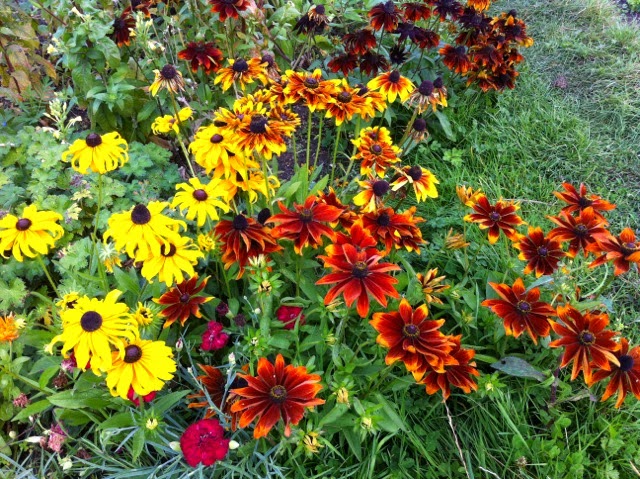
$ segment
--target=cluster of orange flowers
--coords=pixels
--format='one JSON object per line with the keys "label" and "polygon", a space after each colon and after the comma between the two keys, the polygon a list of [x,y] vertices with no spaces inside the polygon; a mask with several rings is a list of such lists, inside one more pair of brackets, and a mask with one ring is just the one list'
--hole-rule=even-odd
{"label": "cluster of orange flowers", "polygon": [[[609,315],[600,311],[580,311],[567,302],[556,307],[540,300],[540,288],[526,289],[522,279],[518,278],[513,285],[489,283],[500,298],[486,300],[482,303],[503,319],[506,334],[518,338],[525,330],[536,344],[538,337],[548,337],[552,329],[560,338],[550,342],[550,347],[564,347],[561,368],[573,363],[571,379],[575,379],[581,371],[588,386],[610,377],[602,401],[618,392],[616,407],[620,407],[629,391],[640,400],[640,346],[629,349],[628,339],[613,340],[618,334],[605,328],[609,325]],[[563,191],[554,194],[567,204],[557,216],[547,216],[556,226],[545,235],[541,227],[530,228],[526,236],[519,233],[515,228],[525,222],[515,213],[518,207],[511,202],[499,201],[492,205],[484,195],[466,191],[468,206],[472,206],[475,212],[464,219],[476,223],[483,229],[488,229],[490,242],[495,243],[502,231],[520,252],[519,258],[527,263],[524,269],[525,274],[535,272],[536,277],[553,274],[558,268],[563,258],[574,258],[581,250],[585,257],[593,253],[597,258],[588,265],[592,268],[613,261],[615,276],[628,272],[632,265],[640,269],[640,244],[631,228],[626,228],[616,237],[605,228],[609,225],[602,214],[616,207],[595,194],[588,194],[584,183],[577,189],[569,183],[563,183]],[[557,317],[560,321],[552,321],[550,317]],[[562,244],[568,244],[565,252]]]}

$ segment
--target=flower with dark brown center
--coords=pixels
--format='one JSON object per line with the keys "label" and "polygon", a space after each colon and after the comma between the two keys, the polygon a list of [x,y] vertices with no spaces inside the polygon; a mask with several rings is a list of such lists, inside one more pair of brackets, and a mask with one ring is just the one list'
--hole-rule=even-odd
{"label": "flower with dark brown center", "polygon": [[80,324],[83,330],[87,332],[92,332],[97,331],[101,327],[103,322],[102,317],[100,314],[94,311],[87,311],[82,315],[80,320]]}
{"label": "flower with dark brown center", "polygon": [[215,133],[217,134],[212,135],[210,141],[210,142],[215,144],[219,143],[223,141],[223,136],[219,134]]}
{"label": "flower with dark brown center", "polygon": [[304,366],[295,367],[291,365],[286,365],[282,355],[278,354],[274,364],[265,358],[259,358],[256,377],[238,373],[239,377],[247,381],[247,387],[235,388],[230,391],[241,398],[231,406],[231,413],[242,413],[239,423],[240,428],[246,428],[255,418],[259,418],[253,433],[255,439],[266,436],[281,418],[285,424],[285,429],[284,433],[287,438],[291,435],[291,425],[296,425],[302,420],[306,408],[324,404],[324,400],[315,397],[323,387],[319,384],[321,376],[309,374]]}
{"label": "flower with dark brown center", "polygon": [[148,223],[151,219],[151,214],[149,210],[145,205],[141,204],[137,204],[133,209],[131,213],[131,220],[134,224],[139,225],[143,225]]}
{"label": "flower with dark brown center", "polygon": [[32,225],[32,221],[26,218],[21,218],[17,221],[15,226],[18,231],[24,231],[28,230],[31,226]]}
{"label": "flower with dark brown center", "polygon": [[512,286],[489,282],[490,285],[498,295],[500,299],[489,299],[482,302],[483,306],[488,307],[503,320],[505,331],[507,336],[519,337],[525,330],[533,340],[537,345],[537,337],[549,337],[550,329],[549,317],[557,313],[548,303],[539,301],[540,295],[539,287],[526,291],[522,278],[518,278]]}
{"label": "flower with dark brown center", "polygon": [[96,147],[102,144],[102,138],[99,134],[93,133],[92,133],[87,136],[85,140],[87,145],[91,147]]}
{"label": "flower with dark brown center", "polygon": [[510,240],[518,240],[518,233],[514,227],[525,223],[516,213],[518,206],[511,202],[497,201],[494,205],[490,204],[486,196],[482,194],[473,206],[475,213],[465,216],[463,220],[478,223],[480,228],[489,230],[488,236],[490,244],[495,244],[498,240],[501,231],[503,231]]}
{"label": "flower with dark brown center", "polygon": [[425,80],[419,85],[418,90],[421,94],[425,96],[429,96],[433,93],[434,89],[434,83],[428,80]]}
{"label": "flower with dark brown center", "polygon": [[573,365],[571,379],[574,380],[582,370],[587,384],[590,384],[593,368],[611,371],[612,366],[620,367],[619,359],[615,353],[620,350],[620,344],[612,340],[617,333],[605,329],[609,323],[609,315],[596,311],[585,311],[584,314],[569,305],[557,307],[557,315],[561,321],[556,322],[550,321],[553,331],[561,337],[550,343],[549,347],[565,347],[560,367],[563,368],[573,361]]}
{"label": "flower with dark brown center", "polygon": [[565,255],[560,242],[547,238],[541,228],[538,227],[534,228],[529,228],[528,235],[521,238],[514,246],[516,249],[520,250],[519,259],[528,262],[524,270],[525,275],[535,270],[536,277],[552,274],[557,268],[559,262]]}
{"label": "flower with dark brown center", "polygon": [[379,180],[374,182],[372,186],[373,192],[375,196],[380,197],[384,196],[389,190],[390,186],[388,182],[383,180]]}
{"label": "flower with dark brown center", "polygon": [[246,72],[249,68],[247,61],[242,58],[240,58],[234,61],[232,68],[235,73],[241,73]]}
{"label": "flower with dark brown center", "polygon": [[417,132],[421,132],[419,133],[425,132],[427,128],[427,123],[425,122],[427,121],[422,118],[417,118],[414,122],[412,128]]}
{"label": "flower with dark brown center", "polygon": [[415,181],[419,181],[422,177],[423,176],[423,172],[421,167],[417,165],[413,166],[407,170],[407,174]]}
{"label": "flower with dark brown center", "polygon": [[161,248],[161,255],[164,257],[171,257],[175,255],[177,250],[176,246],[172,244],[163,244]]}
{"label": "flower with dark brown center", "polygon": [[267,132],[267,128],[268,120],[265,116],[261,115],[253,115],[251,119],[249,129],[251,133],[258,134],[264,134]]}
{"label": "flower with dark brown center", "polygon": [[383,29],[388,32],[393,32],[396,28],[401,18],[401,11],[397,9],[393,1],[391,0],[386,1],[388,2],[376,4],[368,13],[370,20],[371,27],[375,30],[378,31]]}
{"label": "flower with dark brown center", "polygon": [[201,189],[196,189],[192,194],[193,198],[197,200],[198,201],[205,201],[208,199],[208,195],[205,190]]}
{"label": "flower with dark brown center", "polygon": [[134,363],[138,361],[142,358],[142,350],[139,346],[135,345],[129,345],[125,347],[124,362],[129,364]]}
{"label": "flower with dark brown center", "polygon": [[566,254],[573,259],[582,248],[585,258],[589,251],[595,252],[599,251],[599,246],[595,239],[605,237],[608,233],[605,227],[607,223],[602,216],[596,214],[595,210],[591,206],[585,209],[580,211],[577,218],[563,209],[557,217],[549,216],[547,217],[558,226],[550,231],[548,234],[549,239],[553,239],[561,242],[570,241],[569,248]]}
{"label": "flower with dark brown center", "polygon": [[166,307],[159,314],[165,318],[164,328],[171,326],[174,322],[179,321],[182,326],[191,315],[201,319],[200,305],[213,299],[213,297],[206,295],[202,292],[206,286],[209,278],[205,278],[198,284],[198,276],[196,274],[188,280],[176,285],[158,299],[153,301]]}
{"label": "flower with dark brown center", "polygon": [[234,217],[233,223],[233,227],[234,229],[239,231],[243,231],[247,229],[249,225],[247,218],[244,215],[240,214]]}

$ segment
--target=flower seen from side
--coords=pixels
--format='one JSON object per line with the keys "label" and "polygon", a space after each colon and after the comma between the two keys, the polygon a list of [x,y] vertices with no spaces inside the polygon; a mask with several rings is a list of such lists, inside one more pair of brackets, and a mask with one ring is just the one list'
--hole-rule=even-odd
{"label": "flower seen from side", "polygon": [[[637,242],[635,232],[630,228],[625,228],[618,236],[614,236],[609,233],[597,235],[595,237],[597,244],[596,252],[603,253],[588,266],[595,267],[608,262],[613,262],[614,266],[614,274],[617,276],[628,272],[632,264],[636,264],[636,269],[640,272],[640,241]],[[590,249],[592,245],[586,248]]]}
{"label": "flower seen from side", "polygon": [[450,285],[442,284],[442,282],[447,276],[438,276],[438,269],[434,268],[425,272],[425,274],[419,273],[416,274],[416,278],[420,284],[426,303],[442,304],[442,300],[438,297],[445,291],[450,288]]}
{"label": "flower seen from side", "polygon": [[192,111],[189,107],[181,109],[176,115],[165,115],[161,117],[157,117],[154,121],[151,127],[154,134],[165,134],[171,131],[175,132],[177,135],[179,132],[179,127],[192,116]]}
{"label": "flower seen from side", "polygon": [[249,0],[208,0],[208,2],[211,6],[211,12],[219,14],[219,22],[225,22],[229,18],[236,19],[239,17],[239,13],[248,9],[251,4]]}
{"label": "flower seen from side", "polygon": [[185,86],[182,74],[176,67],[170,64],[167,64],[159,70],[154,70],[155,77],[153,83],[148,87],[148,91],[155,97],[160,90],[165,89],[174,94],[183,91]]}
{"label": "flower seen from side", "polygon": [[217,71],[221,66],[223,59],[223,54],[221,50],[215,47],[214,42],[205,42],[200,41],[196,42],[189,42],[185,48],[178,53],[178,59],[189,61],[193,73],[197,72],[199,68],[202,68],[203,72],[208,75]]}
{"label": "flower seen from side", "polygon": [[62,155],[63,162],[70,162],[73,169],[81,174],[86,174],[89,170],[97,173],[104,174],[113,171],[127,163],[129,159],[128,154],[128,144],[116,131],[102,135],[95,133],[89,133],[85,139],[77,139]]}

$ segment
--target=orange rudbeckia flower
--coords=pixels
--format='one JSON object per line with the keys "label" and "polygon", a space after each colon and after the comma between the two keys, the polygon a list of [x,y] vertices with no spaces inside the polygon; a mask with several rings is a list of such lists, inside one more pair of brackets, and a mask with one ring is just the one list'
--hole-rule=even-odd
{"label": "orange rudbeckia flower", "polygon": [[401,102],[405,102],[409,97],[415,88],[415,86],[410,79],[402,76],[396,69],[382,74],[368,82],[367,87],[372,90],[380,90],[381,93],[385,95],[389,103],[393,103],[397,97],[400,97]]}

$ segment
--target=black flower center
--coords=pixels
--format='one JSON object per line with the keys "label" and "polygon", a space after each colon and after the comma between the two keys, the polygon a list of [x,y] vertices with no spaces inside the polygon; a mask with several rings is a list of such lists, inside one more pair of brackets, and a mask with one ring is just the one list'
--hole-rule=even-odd
{"label": "black flower center", "polygon": [[416,181],[420,180],[423,175],[423,173],[421,167],[417,165],[413,165],[407,172],[408,175],[415,181]]}
{"label": "black flower center", "polygon": [[434,85],[431,81],[427,80],[424,80],[420,85],[418,89],[419,93],[425,96],[429,96],[433,93],[434,89]]}
{"label": "black flower center", "polygon": [[402,331],[404,336],[408,338],[415,338],[419,336],[420,331],[418,327],[414,324],[408,324],[404,326]]}
{"label": "black flower center", "polygon": [[321,15],[324,15],[325,13],[325,9],[324,5],[318,4],[320,5],[316,5],[315,10],[315,12]]}
{"label": "black flower center", "polygon": [[134,224],[139,225],[143,225],[148,223],[151,219],[151,213],[145,205],[139,204],[132,209],[131,215],[131,219]]}
{"label": "black flower center", "polygon": [[299,217],[300,221],[304,222],[302,223],[307,223],[311,222],[313,218],[313,214],[311,210],[305,208],[300,212]]}
{"label": "black flower center", "polygon": [[259,213],[257,218],[258,222],[264,225],[271,215],[271,210],[270,212],[269,208],[263,208]]}
{"label": "black flower center", "polygon": [[134,363],[140,360],[142,356],[142,351],[140,347],[136,345],[129,345],[125,347],[124,362],[129,364]]}
{"label": "black flower center", "polygon": [[32,221],[26,218],[21,218],[16,222],[16,226],[15,226],[18,231],[24,231],[29,229],[32,224]]}
{"label": "black flower center", "polygon": [[356,262],[353,266],[352,273],[353,277],[357,278],[358,279],[362,279],[368,276],[369,273],[367,265],[365,262],[359,261],[361,262]]}
{"label": "black flower center", "polygon": [[580,196],[578,200],[578,204],[580,207],[581,208],[585,208],[590,206],[593,204],[592,200],[582,196]]}
{"label": "black flower center", "polygon": [[247,387],[248,383],[245,379],[238,376],[236,376],[233,381],[230,387],[230,389],[234,389]]}
{"label": "black flower center", "polygon": [[303,84],[308,88],[312,89],[316,89],[319,85],[319,84],[318,80],[312,77],[308,77],[304,80]]}
{"label": "black flower center", "polygon": [[268,68],[269,67],[273,67],[274,63],[274,58],[273,56],[269,54],[264,54],[261,59],[261,63],[267,63]]}
{"label": "black flower center", "polygon": [[114,31],[117,32],[124,29],[126,25],[126,24],[125,20],[119,17],[114,22]]}
{"label": "black flower center", "polygon": [[632,356],[628,355],[621,355],[618,359],[620,364],[619,369],[623,372],[627,372],[634,368],[634,359]]}
{"label": "black flower center", "polygon": [[234,62],[234,63],[232,67],[233,71],[237,73],[243,73],[247,71],[249,67],[247,62],[243,59],[239,59]]}
{"label": "black flower center", "polygon": [[171,244],[163,244],[161,247],[161,253],[163,257],[170,257],[174,256],[177,250],[175,245]]}
{"label": "black flower center", "polygon": [[280,404],[286,401],[287,395],[287,391],[285,387],[281,385],[277,385],[272,387],[269,393],[270,396],[273,401]]}
{"label": "black flower center", "polygon": [[426,131],[427,124],[425,120],[421,118],[417,118],[414,122],[413,127],[414,130],[418,132],[422,132]]}
{"label": "black flower center", "polygon": [[548,248],[544,246],[542,246],[537,249],[538,256],[546,257],[548,254]]}
{"label": "black flower center", "polygon": [[250,124],[249,128],[252,133],[257,134],[262,134],[266,133],[266,127],[268,122],[267,118],[262,115],[253,115]]}
{"label": "black flower center", "polygon": [[82,316],[80,320],[80,324],[83,330],[87,332],[93,332],[99,329],[103,322],[102,316],[98,313],[94,311],[86,311]]}
{"label": "black flower center", "polygon": [[387,193],[389,189],[389,183],[383,180],[379,180],[375,182],[374,182],[372,186],[372,189],[375,196],[380,197],[381,197]]}
{"label": "black flower center", "polygon": [[383,5],[383,9],[385,13],[386,14],[390,15],[395,13],[395,6],[394,2],[390,0]]}
{"label": "black flower center", "polygon": [[496,222],[500,220],[501,219],[501,215],[499,213],[494,211],[495,212],[492,212],[488,215],[490,220]]}
{"label": "black flower center", "polygon": [[588,227],[583,224],[579,224],[575,226],[575,231],[574,231],[577,236],[586,236],[588,232]]}
{"label": "black flower center", "polygon": [[592,345],[595,341],[595,337],[590,331],[586,330],[585,330],[580,333],[578,338],[579,342],[583,345],[588,346]]}
{"label": "black flower center", "polygon": [[435,88],[439,89],[443,87],[443,81],[441,77],[439,77],[435,79],[433,83],[434,88]]}
{"label": "black flower center", "polygon": [[190,300],[190,295],[186,293],[184,293],[180,295],[179,300],[182,303],[188,303]]}
{"label": "black flower center", "polygon": [[531,311],[531,306],[528,302],[524,301],[519,301],[517,304],[517,306],[518,310],[524,313],[527,313]]}
{"label": "black flower center", "polygon": [[194,191],[192,195],[195,200],[199,201],[204,201],[208,199],[208,195],[205,190],[199,189],[198,189]]}
{"label": "black flower center", "polygon": [[634,253],[639,250],[638,249],[638,248],[634,242],[627,242],[629,243],[625,243],[621,244],[620,249],[622,253],[626,256],[627,256]]}
{"label": "black flower center", "polygon": [[239,231],[243,231],[247,229],[249,225],[247,218],[241,214],[240,214],[235,217],[233,221],[233,225],[234,229]]}
{"label": "black flower center", "polygon": [[90,147],[96,147],[102,144],[102,139],[100,135],[95,133],[90,133],[86,138],[86,144]]}
{"label": "black flower center", "polygon": [[162,68],[160,73],[163,78],[167,80],[171,80],[175,78],[178,74],[177,70],[176,69],[173,65],[167,64]]}
{"label": "black flower center", "polygon": [[380,145],[376,144],[375,144],[371,147],[370,151],[376,155],[380,155],[382,153],[383,149]]}
{"label": "black flower center", "polygon": [[388,226],[390,223],[390,216],[386,213],[382,213],[377,219],[377,224],[384,227]]}
{"label": "black flower center", "polygon": [[218,134],[215,134],[211,137],[210,142],[216,144],[222,142],[223,138],[222,135]]}
{"label": "black flower center", "polygon": [[343,91],[337,95],[337,100],[342,103],[348,103],[352,100],[352,96],[349,92]]}
{"label": "black flower center", "polygon": [[398,83],[400,79],[401,75],[400,74],[397,70],[395,70],[390,73],[388,78],[389,82],[394,83]]}
{"label": "black flower center", "polygon": [[463,46],[459,46],[454,49],[456,55],[460,57],[464,56],[466,53],[465,47]]}

